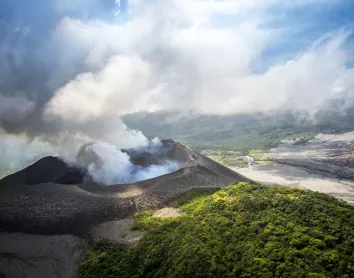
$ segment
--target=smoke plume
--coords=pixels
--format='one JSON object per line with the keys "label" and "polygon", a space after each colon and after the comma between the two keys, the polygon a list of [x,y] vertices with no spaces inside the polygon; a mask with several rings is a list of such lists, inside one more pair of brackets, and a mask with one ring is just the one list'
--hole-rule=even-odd
{"label": "smoke plume", "polygon": [[[78,156],[78,163],[81,168],[87,169],[87,172],[94,182],[107,185],[118,184],[123,184],[137,182],[143,180],[149,179],[175,171],[181,167],[177,161],[166,158],[161,160],[158,164],[152,164],[144,166],[134,164],[128,152],[124,152],[120,150],[114,145],[106,143],[95,143],[86,145],[82,148]],[[164,150],[159,139],[155,138],[149,145],[134,150],[134,156],[142,156],[147,153],[150,153],[156,155],[161,155]]]}
{"label": "smoke plume", "polygon": [[[155,0],[151,1],[133,0],[70,0],[40,0],[36,1],[7,0],[0,2],[0,110],[1,144],[6,144],[8,136],[14,134],[31,149],[33,142],[51,146],[54,152],[73,160],[80,145],[96,141],[106,142],[111,145],[91,147],[91,152],[105,152],[114,145],[119,149],[148,145],[148,140],[141,132],[129,129],[120,119],[123,114],[141,111],[188,110],[192,109],[200,113],[220,115],[249,112],[264,112],[287,109],[314,112],[321,108],[328,100],[333,98],[352,99],[354,95],[354,74],[351,49],[352,36],[350,23],[319,30],[313,25],[313,32],[309,29],[316,20],[312,17],[300,19],[294,23],[290,19],[301,11],[334,10],[348,2],[344,0],[299,0],[293,1],[271,0],[267,1],[199,0]],[[90,167],[97,172],[109,171],[110,163],[103,167],[95,163]],[[106,159],[113,161],[126,161],[125,155],[116,151],[114,156]],[[14,151],[6,157],[15,157]]]}

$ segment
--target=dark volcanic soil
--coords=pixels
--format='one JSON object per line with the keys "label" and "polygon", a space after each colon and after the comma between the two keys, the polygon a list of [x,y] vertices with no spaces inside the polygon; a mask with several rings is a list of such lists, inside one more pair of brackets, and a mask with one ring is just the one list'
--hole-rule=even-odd
{"label": "dark volcanic soil", "polygon": [[64,161],[57,157],[48,156],[43,158],[39,160],[33,164],[20,171],[6,177],[0,180],[0,185],[21,184],[34,185],[42,183],[46,183],[51,182],[63,184],[77,184],[83,182],[83,175],[79,169],[74,167],[68,166]]}
{"label": "dark volcanic soil", "polygon": [[[66,174],[63,169],[56,169],[59,164],[58,159],[50,158],[45,158],[26,169],[2,180],[0,190],[0,222],[2,231],[50,234],[56,234],[67,233],[82,236],[89,227],[100,222],[118,218],[125,218],[137,210],[142,209],[162,207],[167,202],[178,195],[194,188],[207,187],[224,187],[235,180],[244,181],[248,179],[202,155],[193,151],[177,142],[167,141],[172,146],[170,155],[174,158],[178,157],[185,167],[175,172],[152,179],[132,184],[105,186],[90,184],[69,185],[52,182],[43,182],[43,180],[52,180]],[[41,168],[45,178],[37,177],[38,184],[33,184],[34,179],[28,179],[29,174],[37,173],[38,177],[42,175]],[[23,173],[27,173],[27,179],[22,177]],[[43,161],[48,162],[44,166]]]}
{"label": "dark volcanic soil", "polygon": [[[0,232],[13,232],[31,234],[44,234],[48,235],[61,234],[68,234],[85,238],[93,227],[108,221],[122,219],[129,217],[137,210],[160,208],[180,194],[184,193],[194,188],[213,187],[223,187],[235,181],[250,181],[247,178],[227,168],[175,141],[170,140],[163,143],[169,145],[167,155],[179,161],[184,167],[175,172],[152,179],[132,184],[105,186],[90,184],[64,184],[69,179],[67,174],[76,172],[69,167],[65,168],[61,160],[54,158],[45,158],[30,167],[0,181]],[[145,156],[142,158],[136,157],[137,164],[148,164],[157,159],[152,156]],[[0,245],[0,264],[4,268],[6,258],[2,253],[5,249]],[[25,268],[21,268],[15,277],[56,277],[54,276],[22,276]],[[22,246],[12,249],[12,256],[21,256]],[[48,260],[58,257],[58,252],[54,251],[46,255]],[[56,247],[61,251],[63,243],[58,242]],[[28,235],[18,234],[19,240]],[[31,242],[36,241],[36,237],[32,237]],[[26,264],[30,264],[29,260],[24,259]],[[60,183],[60,178],[65,181]]]}

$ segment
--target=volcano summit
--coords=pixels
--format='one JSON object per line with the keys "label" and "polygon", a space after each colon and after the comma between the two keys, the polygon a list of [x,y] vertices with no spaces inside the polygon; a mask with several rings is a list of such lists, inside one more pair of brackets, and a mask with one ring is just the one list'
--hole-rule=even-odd
{"label": "volcano summit", "polygon": [[[129,159],[122,164],[116,164],[116,169],[112,163],[118,161],[117,153],[112,155],[113,159],[106,161],[96,153],[92,145],[84,146],[79,153],[78,159],[81,163],[81,168],[70,166],[58,158],[54,157],[45,157],[28,167],[0,181],[0,201],[2,205],[0,209],[1,230],[5,231],[48,234],[59,234],[66,233],[83,236],[91,226],[109,220],[129,217],[136,210],[162,207],[168,202],[177,196],[194,188],[213,187],[223,187],[234,181],[249,181],[245,177],[233,171],[173,140],[165,140],[157,147],[144,149],[134,149],[118,151],[121,156]],[[100,181],[117,181],[117,184],[101,185]],[[142,180],[151,175],[156,177]],[[132,181],[124,184],[120,181]]]}
{"label": "volcano summit", "polygon": [[[54,235],[66,234],[88,239],[91,229],[105,222],[122,219],[132,216],[135,211],[162,208],[170,201],[182,194],[196,188],[208,188],[223,187],[235,181],[249,181],[245,177],[233,171],[173,140],[165,140],[152,147],[143,149],[114,150],[115,154],[109,154],[112,160],[106,161],[98,153],[95,144],[87,145],[82,148],[78,155],[79,166],[68,165],[62,160],[56,157],[45,157],[24,169],[5,178],[0,181],[0,212],[2,241],[8,241],[15,242],[27,239],[31,234]],[[0,251],[13,254],[13,258],[17,256],[25,256],[31,262],[31,254],[22,254],[20,250],[23,242],[18,245],[12,244],[10,249]],[[45,246],[43,236],[31,236],[30,244]],[[18,268],[17,259],[7,259],[1,263],[9,268]],[[63,253],[66,245],[66,240],[55,239],[54,243]],[[119,171],[115,171],[113,163],[123,156],[125,164],[115,165]],[[106,180],[111,182],[115,180],[118,184],[103,185],[98,182]],[[52,255],[46,255],[52,259],[59,254],[54,250]],[[155,175],[154,178],[142,180],[146,177]],[[121,183],[125,181],[133,181],[126,183]]]}

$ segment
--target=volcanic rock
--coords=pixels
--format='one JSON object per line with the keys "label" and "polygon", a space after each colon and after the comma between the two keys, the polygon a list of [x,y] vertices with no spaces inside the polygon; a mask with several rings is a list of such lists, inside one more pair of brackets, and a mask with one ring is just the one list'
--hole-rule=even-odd
{"label": "volcanic rock", "polygon": [[69,166],[62,160],[60,158],[51,156],[47,156],[39,160],[33,164],[22,170],[6,177],[0,180],[0,185],[4,184],[9,185],[9,184],[32,185],[51,182],[62,184],[76,184],[82,182],[83,176],[80,170],[77,168]]}
{"label": "volcanic rock", "polygon": [[0,272],[7,278],[49,277],[47,278],[56,277],[60,278],[75,277],[77,269],[77,262],[84,251],[87,247],[85,241],[76,237],[68,235],[56,235],[50,236],[36,235],[32,235],[17,233],[0,233]]}
{"label": "volcanic rock", "polygon": [[143,234],[144,233],[140,231],[132,230],[133,224],[133,219],[120,219],[122,220],[111,221],[105,222],[93,228],[90,232],[90,234],[94,241],[108,241],[115,244],[126,245],[130,245],[134,244],[140,240]]}
{"label": "volcanic rock", "polygon": [[[0,188],[0,232],[7,237],[7,232],[54,235],[67,234],[83,238],[91,238],[90,231],[99,231],[98,235],[114,235],[119,220],[129,218],[135,211],[149,209],[159,209],[165,207],[167,203],[182,194],[196,188],[207,188],[224,187],[235,181],[250,181],[250,180],[208,158],[173,140],[165,140],[162,147],[167,150],[163,154],[163,159],[170,158],[176,160],[181,164],[182,168],[172,173],[135,183],[106,186],[83,182],[81,172],[68,166],[60,159],[52,157],[43,158],[29,167],[3,179]],[[150,153],[134,157],[134,162],[147,166],[161,159]],[[16,258],[22,256],[22,247],[18,245],[9,251],[0,247],[0,257],[8,256]],[[56,262],[57,256],[55,252],[46,256],[41,267],[47,268],[48,262]],[[15,277],[57,277],[52,275],[42,276],[24,276],[25,268],[20,268]],[[39,248],[47,248],[43,245],[34,235],[27,246],[38,244]],[[19,262],[15,260],[3,267],[7,268],[4,273],[9,273]],[[59,250],[62,243],[54,243]],[[75,181],[76,184],[66,185]],[[133,150],[127,150],[131,155]]]}
{"label": "volcanic rock", "polygon": [[128,217],[138,210],[161,208],[173,198],[194,188],[211,187],[223,187],[235,181],[249,181],[249,179],[190,149],[175,141],[169,140],[163,142],[170,145],[168,155],[175,159],[177,158],[184,167],[172,173],[136,183],[130,184],[106,186],[93,184],[86,184],[64,185],[51,180],[58,181],[70,172],[60,159],[51,157],[45,158],[21,171],[3,179],[0,189],[0,230],[4,231],[49,234],[71,234],[81,236],[85,235],[93,225],[97,225],[104,222]]}

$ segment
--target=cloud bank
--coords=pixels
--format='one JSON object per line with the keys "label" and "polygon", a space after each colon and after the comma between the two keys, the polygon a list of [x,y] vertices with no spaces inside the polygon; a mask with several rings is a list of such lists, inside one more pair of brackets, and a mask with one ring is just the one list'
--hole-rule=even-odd
{"label": "cloud bank", "polygon": [[[354,74],[351,49],[352,37],[352,23],[319,30],[312,25],[316,18],[316,13],[308,15],[320,7],[324,13],[350,5],[347,0],[296,0],[292,1],[270,0],[265,1],[251,0],[155,0],[151,1],[133,0],[116,1],[110,0],[36,1],[30,5],[17,0],[0,5],[2,13],[0,23],[0,127],[8,134],[16,134],[30,140],[36,139],[52,143],[56,151],[69,142],[73,145],[101,140],[122,148],[147,144],[147,138],[138,131],[131,130],[119,119],[123,114],[140,111],[181,110],[194,110],[200,113],[221,115],[248,112],[265,112],[277,110],[304,110],[312,113],[324,105],[328,99],[339,98],[350,99],[354,97]],[[290,21],[294,14],[300,15],[296,22]],[[302,18],[302,12],[308,16]]]}
{"label": "cloud bank", "polygon": [[[118,115],[145,110],[149,111],[178,109],[183,110],[193,109],[205,114],[229,114],[245,112],[266,112],[279,109],[299,109],[310,111],[319,109],[328,99],[346,96],[353,97],[353,70],[346,65],[352,57],[346,46],[351,34],[351,30],[339,30],[324,34],[290,59],[270,65],[264,72],[255,73],[254,69],[255,63],[262,63],[262,56],[266,48],[280,37],[285,30],[264,27],[273,15],[265,10],[276,5],[283,6],[284,11],[316,4],[335,5],[337,1],[292,1],[292,4],[283,4],[279,1],[196,1],[170,1],[149,2],[131,1],[131,14],[128,20],[122,24],[67,19],[59,28],[70,37],[80,33],[79,40],[86,47],[90,44],[90,50],[85,62],[95,69],[81,73],[55,92],[55,96],[46,104],[46,113],[63,119],[74,118],[79,122],[117,113]],[[222,17],[231,18],[231,23],[222,23]],[[74,105],[79,99],[83,103],[81,106]],[[243,16],[246,11],[250,17]]]}

